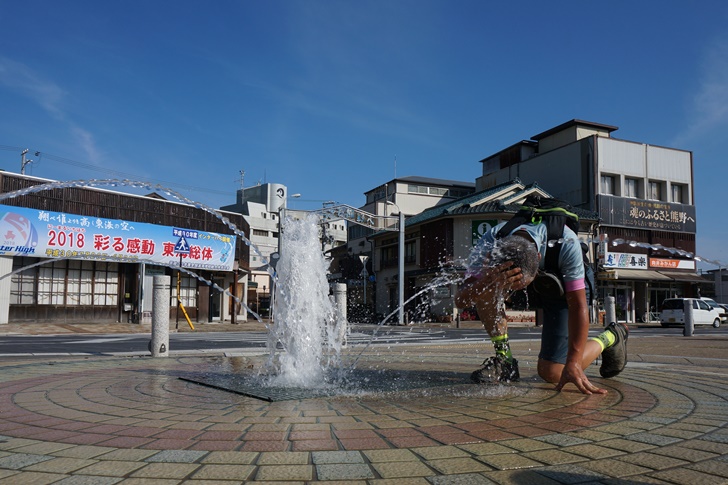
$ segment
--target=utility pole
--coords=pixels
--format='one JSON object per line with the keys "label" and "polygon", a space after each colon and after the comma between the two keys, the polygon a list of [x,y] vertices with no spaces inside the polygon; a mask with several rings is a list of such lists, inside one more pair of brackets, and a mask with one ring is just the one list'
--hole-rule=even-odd
{"label": "utility pole", "polygon": [[26,165],[33,162],[33,160],[27,159],[26,158],[26,154],[27,154],[29,150],[28,149],[24,149],[21,153],[21,172],[20,172],[23,176],[25,173],[25,169]]}

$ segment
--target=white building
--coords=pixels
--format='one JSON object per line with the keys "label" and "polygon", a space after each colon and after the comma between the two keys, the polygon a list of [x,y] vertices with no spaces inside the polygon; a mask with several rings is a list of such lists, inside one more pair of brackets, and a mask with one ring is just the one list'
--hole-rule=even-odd
{"label": "white building", "polygon": [[[408,217],[418,214],[427,209],[459,198],[475,192],[475,183],[415,176],[409,176],[393,179],[375,188],[365,192],[366,204],[359,209],[378,216],[398,216],[400,210]],[[375,231],[362,226],[351,225],[349,229],[348,242],[349,250],[355,254],[371,252],[371,248],[366,244],[366,237]]]}
{"label": "white building", "polygon": [[[307,212],[288,209],[288,198],[298,198],[298,194],[289,195],[286,185],[271,183],[265,183],[237,190],[236,203],[228,206],[221,207],[221,210],[241,213],[250,227],[250,234],[249,238],[251,243],[249,264],[250,272],[250,289],[255,291],[255,295],[248,295],[251,305],[256,306],[260,299],[265,299],[270,295],[272,278],[269,269],[269,263],[271,259],[271,254],[279,251],[280,222],[282,217],[301,217]],[[346,242],[346,224],[342,220],[333,222],[326,222],[321,225],[322,235],[322,249],[325,251]]]}
{"label": "white building", "polygon": [[221,207],[221,209],[242,214],[250,228],[249,238],[251,243],[249,267],[251,271],[249,289],[256,289],[259,294],[268,294],[271,287],[271,278],[268,272],[268,263],[271,253],[278,251],[279,226],[281,210],[285,210],[287,203],[288,192],[284,185],[271,183],[266,183],[247,188],[239,189],[236,195],[236,203],[228,206]]}
{"label": "white building", "polygon": [[[368,238],[377,231],[370,228],[354,224],[349,224],[347,253],[342,266],[355,269],[341,276],[349,288],[349,308],[348,313],[352,319],[360,318],[364,320],[371,317],[373,313],[388,313],[398,307],[398,275],[375,281],[373,271],[379,272],[382,266],[387,267],[396,272],[399,240],[397,232],[391,232],[382,242],[385,252],[383,261],[381,255],[373,259],[373,242]],[[415,176],[407,176],[393,179],[375,188],[365,192],[366,204],[360,207],[361,210],[377,216],[395,216],[391,219],[394,225],[400,211],[408,218],[433,207],[444,204],[473,193],[475,189],[475,183]],[[412,244],[405,242],[405,265],[413,264]],[[376,270],[372,266],[374,259],[378,260]],[[410,290],[405,285],[405,299]],[[359,269],[365,269],[363,273],[359,274]]]}

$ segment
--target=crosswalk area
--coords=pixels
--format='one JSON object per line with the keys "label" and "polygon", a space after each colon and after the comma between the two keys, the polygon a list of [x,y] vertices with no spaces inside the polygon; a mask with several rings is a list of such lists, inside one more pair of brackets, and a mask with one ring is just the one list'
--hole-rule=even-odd
{"label": "crosswalk area", "polygon": [[[150,334],[71,334],[69,335],[29,335],[9,336],[0,340],[0,356],[33,355],[84,355],[88,354],[111,355],[145,355],[149,350]],[[487,338],[485,333],[471,330],[436,329],[417,327],[396,327],[356,326],[351,328],[346,340],[347,348],[439,344],[483,341]],[[181,352],[244,351],[248,350],[257,352],[266,349],[269,337],[267,331],[253,332],[173,332],[169,334],[169,348]],[[283,349],[279,343],[278,348]]]}
{"label": "crosswalk area", "polygon": [[[385,345],[395,343],[401,344],[416,343],[420,344],[430,342],[444,343],[451,342],[460,342],[464,340],[481,340],[484,336],[478,332],[449,336],[445,331],[418,331],[410,329],[392,329],[388,328],[374,332],[364,332],[352,331],[347,336],[347,342],[348,346],[365,345]],[[268,340],[268,334],[264,332],[236,332],[186,333],[171,334],[170,339],[175,341],[224,342],[235,342],[243,346],[265,346]]]}

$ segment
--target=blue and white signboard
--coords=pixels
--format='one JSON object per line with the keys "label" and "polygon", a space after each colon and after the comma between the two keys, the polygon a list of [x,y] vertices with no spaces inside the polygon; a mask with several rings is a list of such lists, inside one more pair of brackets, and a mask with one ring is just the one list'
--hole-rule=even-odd
{"label": "blue and white signboard", "polygon": [[152,224],[84,216],[33,209],[0,205],[0,255],[49,258],[90,259],[110,261],[141,262],[171,266],[179,265],[181,257],[185,268],[227,271],[233,270],[235,240],[234,236]]}

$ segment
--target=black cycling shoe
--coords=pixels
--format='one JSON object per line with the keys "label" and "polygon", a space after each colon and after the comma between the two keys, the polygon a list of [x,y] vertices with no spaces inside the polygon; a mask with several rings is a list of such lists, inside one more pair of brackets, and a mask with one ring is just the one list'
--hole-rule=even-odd
{"label": "black cycling shoe", "polygon": [[520,378],[517,359],[512,359],[510,362],[500,355],[487,358],[483,363],[482,367],[471,374],[471,380],[476,383],[488,384],[492,384],[518,381]]}
{"label": "black cycling shoe", "polygon": [[606,329],[615,334],[616,339],[614,344],[602,352],[602,363],[600,367],[600,373],[603,378],[610,378],[616,376],[623,370],[627,362],[627,349],[626,345],[629,332],[627,326],[622,323],[612,321]]}

